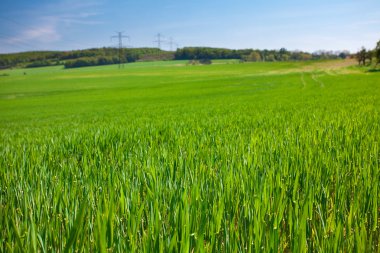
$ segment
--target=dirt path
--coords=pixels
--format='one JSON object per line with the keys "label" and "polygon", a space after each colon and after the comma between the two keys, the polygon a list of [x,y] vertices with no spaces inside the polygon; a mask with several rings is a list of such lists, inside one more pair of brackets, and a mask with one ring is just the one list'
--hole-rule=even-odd
{"label": "dirt path", "polygon": [[312,80],[316,82],[316,83],[320,85],[321,89],[322,88],[325,86],[323,82],[317,78],[320,76],[314,73],[311,75]]}

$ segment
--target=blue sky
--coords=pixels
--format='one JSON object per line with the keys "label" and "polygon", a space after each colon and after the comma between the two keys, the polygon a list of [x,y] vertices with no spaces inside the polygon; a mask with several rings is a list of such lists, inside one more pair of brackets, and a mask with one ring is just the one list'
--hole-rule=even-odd
{"label": "blue sky", "polygon": [[[130,36],[130,41],[125,40],[123,44],[134,47],[154,47],[155,34],[161,33],[167,41],[171,38],[181,47],[188,46],[205,46],[231,48],[277,49],[284,47],[290,50],[302,50],[312,52],[320,49],[329,50],[348,50],[355,52],[362,46],[372,49],[380,38],[380,0],[374,0],[249,0],[100,0],[0,0],[0,53],[36,50],[64,50],[117,46],[117,41],[110,38],[117,31],[121,31]],[[169,49],[169,44],[163,43],[163,49]]]}

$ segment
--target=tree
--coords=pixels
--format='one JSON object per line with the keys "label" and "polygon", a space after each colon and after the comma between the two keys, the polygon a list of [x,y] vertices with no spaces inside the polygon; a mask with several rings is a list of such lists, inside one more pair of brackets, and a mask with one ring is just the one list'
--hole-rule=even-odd
{"label": "tree", "polygon": [[366,59],[370,60],[369,61],[370,66],[372,63],[373,54],[374,54],[372,50],[368,50],[366,54]]}
{"label": "tree", "polygon": [[252,61],[254,62],[261,61],[261,55],[257,52],[253,51],[247,58],[247,61]]}
{"label": "tree", "polygon": [[288,52],[286,48],[282,48],[279,50],[279,54],[284,55],[284,54],[288,54]]}
{"label": "tree", "polygon": [[204,59],[200,59],[199,62],[199,63],[204,65],[208,65],[212,64],[212,61],[208,58],[202,58]]}
{"label": "tree", "polygon": [[349,58],[350,52],[345,50],[341,52],[339,52],[338,57],[342,59],[346,59],[348,56]]}
{"label": "tree", "polygon": [[283,54],[279,56],[281,57],[280,60],[283,61],[288,61],[290,57],[288,54]]}
{"label": "tree", "polygon": [[377,45],[375,49],[376,65],[380,63],[380,39],[377,43]]}
{"label": "tree", "polygon": [[275,61],[275,57],[274,54],[268,54],[266,57],[266,61],[273,62]]}
{"label": "tree", "polygon": [[363,46],[360,51],[356,54],[356,57],[358,61],[359,65],[363,65],[364,67],[366,60],[367,56],[367,52],[365,48]]}
{"label": "tree", "polygon": [[301,56],[301,60],[303,61],[307,61],[312,59],[312,56],[311,55],[306,53],[302,53]]}

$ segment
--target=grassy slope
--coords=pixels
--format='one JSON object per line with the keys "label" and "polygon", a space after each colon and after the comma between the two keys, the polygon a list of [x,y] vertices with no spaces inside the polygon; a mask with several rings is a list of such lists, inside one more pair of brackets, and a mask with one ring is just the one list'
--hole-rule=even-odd
{"label": "grassy slope", "polygon": [[[11,75],[0,77],[1,181],[1,203],[3,215],[0,221],[3,248],[33,246],[33,239],[39,234],[43,245],[57,249],[65,247],[76,226],[83,227],[78,233],[74,246],[87,248],[123,250],[181,250],[206,248],[213,251],[258,249],[275,250],[311,250],[334,251],[334,246],[347,250],[374,250],[379,240],[378,216],[379,160],[379,115],[380,77],[378,73],[366,74],[352,68],[345,68],[340,62],[304,63],[263,63],[239,64],[233,61],[221,61],[209,66],[187,66],[185,62],[143,63],[128,64],[122,69],[112,66],[66,70],[56,67],[27,70],[6,71]],[[76,219],[81,204],[88,203],[84,220]],[[16,230],[27,235],[18,240]]]}
{"label": "grassy slope", "polygon": [[[204,103],[214,100],[216,107],[220,107],[220,99],[237,99],[243,96],[261,97],[262,93],[257,91],[271,90],[263,93],[267,96],[271,96],[275,93],[283,91],[283,85],[287,89],[295,89],[296,93],[290,95],[308,94],[306,90],[299,89],[304,84],[299,73],[280,75],[296,68],[301,64],[291,63],[234,64],[203,66],[187,66],[182,62],[165,62],[160,64],[154,63],[143,63],[131,64],[120,71],[114,66],[67,70],[63,70],[59,67],[30,70],[26,71],[27,75],[23,75],[24,70],[17,70],[10,72],[11,76],[2,78],[0,91],[2,112],[5,120],[29,117],[35,118],[37,113],[45,118],[51,114],[57,114],[57,109],[62,115],[82,113],[98,115],[98,113],[107,114],[107,110],[117,109],[113,113],[129,113],[121,108],[140,106],[141,102],[145,106],[158,101],[169,106],[174,105],[179,106],[185,104],[189,107],[199,105],[199,99],[206,98]],[[309,80],[311,75],[307,73],[304,78],[306,83],[310,83],[310,88],[316,85],[315,80]],[[37,108],[44,107],[42,112]],[[20,115],[15,114],[16,110]]]}

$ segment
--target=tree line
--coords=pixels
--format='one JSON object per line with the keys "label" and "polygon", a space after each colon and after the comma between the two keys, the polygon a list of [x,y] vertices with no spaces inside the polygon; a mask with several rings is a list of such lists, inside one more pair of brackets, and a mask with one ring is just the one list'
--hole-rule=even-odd
{"label": "tree line", "polygon": [[39,51],[5,54],[0,54],[0,69],[18,67],[37,67],[59,65],[63,65],[67,68],[100,65],[123,63],[132,62],[140,60],[146,61],[151,60],[170,60],[174,59],[174,53],[161,50],[157,48],[123,48],[119,59],[119,48],[95,48],[82,50],[64,51]]}
{"label": "tree line", "polygon": [[16,67],[37,67],[59,65],[63,65],[67,68],[124,63],[139,61],[174,60],[183,60],[209,62],[214,59],[239,59],[242,61],[251,61],[255,62],[260,61],[272,62],[277,61],[301,61],[331,59],[344,59],[348,57],[356,57],[360,65],[372,64],[373,59],[376,59],[376,64],[380,63],[380,40],[374,50],[368,50],[363,47],[357,54],[353,55],[346,51],[317,51],[313,53],[298,51],[290,51],[284,48],[276,50],[241,49],[237,50],[231,49],[204,47],[187,47],[178,49],[174,52],[164,51],[157,48],[123,48],[120,55],[119,49],[106,47],[81,50],[65,51],[41,51],[27,52],[8,54],[0,54],[0,69]]}
{"label": "tree line", "polygon": [[91,56],[81,57],[76,58],[68,60],[64,63],[65,68],[72,68],[88,66],[108,65],[113,64],[127,63],[131,62],[140,61],[170,60],[172,60],[175,58],[172,52],[163,51],[157,48],[142,48],[126,49],[122,49],[121,52],[116,48],[109,48],[105,50],[104,49],[105,53],[97,52],[97,54]]}
{"label": "tree line", "polygon": [[380,62],[380,41],[379,39],[375,48],[371,50],[368,50],[364,47],[363,47],[357,52],[355,56],[358,62],[358,64],[363,66],[368,65],[372,65],[373,63],[374,58],[376,62],[375,61],[376,67]]}
{"label": "tree line", "polygon": [[283,48],[279,50],[262,50],[244,49],[238,50],[218,48],[202,47],[187,47],[179,49],[175,52],[164,51],[157,48],[123,48],[119,58],[119,48],[95,48],[82,50],[64,51],[41,51],[27,52],[8,54],[0,54],[0,68],[24,67],[28,68],[37,67],[59,65],[63,65],[67,68],[124,63],[139,61],[172,60],[199,60],[205,62],[215,59],[239,59],[243,61],[302,61],[316,59],[328,59],[345,58],[349,56],[349,52],[344,51],[342,52],[319,51],[312,54],[300,51],[289,51]]}
{"label": "tree line", "polygon": [[305,61],[309,60],[332,59],[337,59],[339,58],[344,59],[350,56],[350,53],[347,51],[341,51],[337,52],[329,51],[318,51],[313,53],[309,53],[300,51],[289,51],[283,47],[279,50],[259,50],[249,49],[235,50],[218,48],[200,47],[184,47],[186,48],[178,49],[175,53],[175,60],[181,60],[220,59],[239,59],[243,61],[267,61],[271,62],[276,61]]}

